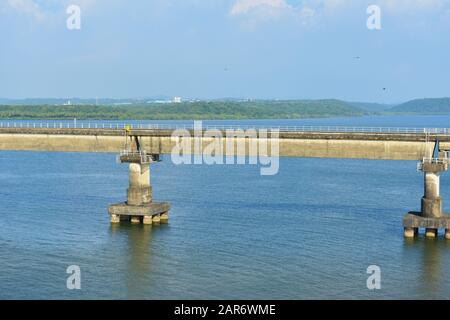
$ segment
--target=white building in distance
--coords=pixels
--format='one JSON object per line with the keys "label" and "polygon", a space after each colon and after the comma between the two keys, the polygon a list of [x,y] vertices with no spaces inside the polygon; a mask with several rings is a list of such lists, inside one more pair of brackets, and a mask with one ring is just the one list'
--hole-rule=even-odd
{"label": "white building in distance", "polygon": [[174,97],[172,101],[174,103],[181,103],[182,101],[181,97]]}

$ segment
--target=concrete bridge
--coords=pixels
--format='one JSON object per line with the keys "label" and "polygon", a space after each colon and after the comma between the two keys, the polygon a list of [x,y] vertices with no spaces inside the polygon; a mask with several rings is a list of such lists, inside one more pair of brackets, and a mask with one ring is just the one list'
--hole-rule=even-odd
{"label": "concrete bridge", "polygon": [[[347,158],[383,160],[419,160],[425,157],[430,157],[436,141],[440,140],[440,147],[442,151],[450,150],[450,129],[359,127],[320,126],[286,127],[234,126],[204,126],[202,130],[214,130],[222,132],[224,144],[223,154],[230,156],[249,156],[251,144],[261,140],[261,130],[267,129],[269,138],[273,137],[275,131],[279,132],[278,136],[280,157]],[[202,146],[206,146],[214,140],[210,137],[195,137],[195,131],[193,126],[175,125],[158,125],[154,124],[129,126],[130,130],[125,132],[126,124],[108,123],[83,123],[79,124],[68,122],[0,122],[0,150],[48,151],[55,152],[99,152],[118,153],[123,149],[125,134],[139,137],[141,148],[149,153],[156,154],[170,154],[176,142],[172,137],[173,130],[184,130],[190,132],[192,139],[190,143],[194,144],[195,139],[200,139]],[[227,143],[236,144],[240,142],[246,145],[245,149],[226,150]],[[236,134],[231,137],[225,137],[226,133],[231,131]]]}
{"label": "concrete bridge", "polygon": [[[111,222],[118,223],[122,219],[127,219],[134,223],[156,224],[168,222],[169,203],[153,203],[150,180],[150,164],[158,160],[158,155],[171,153],[178,140],[173,137],[174,132],[180,132],[189,145],[200,144],[201,150],[212,143],[216,137],[220,136],[223,142],[221,154],[228,156],[252,156],[253,147],[264,141],[277,141],[278,145],[275,155],[272,147],[267,150],[267,155],[287,157],[336,158],[371,159],[376,160],[413,160],[420,161],[418,168],[424,172],[425,187],[421,211],[408,213],[404,218],[405,236],[410,237],[417,235],[419,228],[425,228],[427,237],[436,237],[438,229],[445,229],[445,238],[450,239],[450,216],[442,213],[442,201],[439,194],[439,174],[448,170],[450,162],[447,155],[450,150],[450,128],[405,128],[316,126],[278,127],[244,126],[207,126],[200,128],[194,126],[146,124],[131,125],[114,123],[38,122],[0,122],[0,150],[44,151],[57,152],[97,152],[120,153],[120,161],[130,165],[130,183],[127,193],[127,202],[110,206]],[[183,151],[195,153],[198,149],[194,147]],[[240,148],[235,145],[245,146]]]}

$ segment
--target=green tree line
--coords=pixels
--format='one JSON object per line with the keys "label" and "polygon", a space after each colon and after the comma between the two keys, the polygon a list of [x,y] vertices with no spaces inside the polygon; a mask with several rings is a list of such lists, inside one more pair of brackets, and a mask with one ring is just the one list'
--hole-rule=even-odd
{"label": "green tree line", "polygon": [[117,105],[22,105],[18,106],[0,105],[0,119],[82,119],[123,120],[129,119],[140,120],[158,120],[235,119],[292,119],[343,116],[359,116],[368,113],[362,109],[351,105],[343,101],[331,100],[303,100],[281,101],[247,101],[243,102],[227,101],[206,101],[160,104],[155,103],[149,104]]}

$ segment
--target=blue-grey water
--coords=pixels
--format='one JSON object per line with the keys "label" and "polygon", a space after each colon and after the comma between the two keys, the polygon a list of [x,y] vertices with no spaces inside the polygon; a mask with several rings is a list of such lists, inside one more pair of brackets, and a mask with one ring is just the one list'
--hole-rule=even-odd
{"label": "blue-grey water", "polygon": [[[154,198],[172,202],[170,224],[157,227],[122,225],[110,226],[107,205],[124,200],[128,181],[127,166],[115,163],[115,154],[0,152],[0,299],[240,299],[325,299],[450,298],[450,242],[441,237],[431,240],[423,237],[410,241],[403,239],[402,218],[408,210],[419,210],[424,178],[416,170],[415,161],[373,161],[365,160],[281,158],[279,174],[261,177],[259,167],[244,165],[173,165],[169,156],[151,168]],[[450,127],[450,117],[364,117],[334,119],[259,121],[263,124],[291,124],[434,127]],[[81,290],[67,290],[66,285],[66,267],[77,264],[81,269]],[[373,291],[366,288],[366,270],[369,265],[378,265],[381,269],[381,289]],[[441,178],[441,187],[446,209],[450,212],[450,174]]]}

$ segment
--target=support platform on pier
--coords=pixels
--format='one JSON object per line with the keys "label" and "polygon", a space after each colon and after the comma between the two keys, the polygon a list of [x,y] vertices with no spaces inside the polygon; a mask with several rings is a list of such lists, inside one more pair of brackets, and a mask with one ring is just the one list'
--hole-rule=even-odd
{"label": "support platform on pier", "polygon": [[405,237],[413,237],[419,233],[419,228],[425,228],[426,232],[425,233],[427,237],[436,237],[439,229],[445,229],[445,238],[450,240],[450,214],[445,214],[440,217],[426,217],[422,216],[422,212],[410,212],[403,218],[403,224],[405,228]]}
{"label": "support platform on pier", "polygon": [[154,202],[146,204],[140,205],[129,205],[126,202],[110,205],[108,210],[111,217],[111,223],[118,223],[122,220],[127,220],[132,221],[133,219],[141,221],[145,224],[153,224],[148,222],[156,219],[156,221],[159,216],[161,223],[168,223],[168,213],[170,209],[170,204],[166,202]]}

